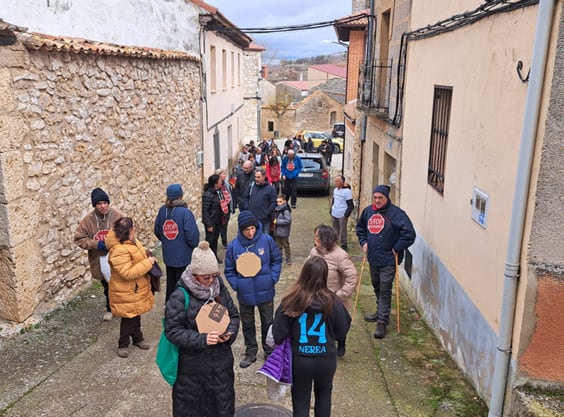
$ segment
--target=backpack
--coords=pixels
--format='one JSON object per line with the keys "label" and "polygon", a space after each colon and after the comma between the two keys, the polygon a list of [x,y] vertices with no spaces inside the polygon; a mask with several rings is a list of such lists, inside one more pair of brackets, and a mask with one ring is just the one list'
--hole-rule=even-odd
{"label": "backpack", "polygon": [[[159,342],[156,355],[156,363],[164,379],[172,386],[174,385],[177,378],[179,354],[179,347],[173,343],[169,341],[165,334],[165,319],[163,316],[162,323],[162,331]],[[186,312],[189,304],[189,295],[185,288],[179,287],[184,293],[185,297],[185,307],[184,311]]]}

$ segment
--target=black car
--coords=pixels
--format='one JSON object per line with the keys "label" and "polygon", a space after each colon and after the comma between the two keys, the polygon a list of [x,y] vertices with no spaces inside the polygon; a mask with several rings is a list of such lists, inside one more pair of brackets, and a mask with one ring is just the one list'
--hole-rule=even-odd
{"label": "black car", "polygon": [[340,123],[335,123],[333,126],[332,133],[332,137],[334,138],[338,137],[340,138],[344,138],[345,134],[345,124],[342,122],[338,122]]}
{"label": "black car", "polygon": [[299,153],[298,155],[302,162],[303,168],[298,177],[297,188],[300,191],[317,191],[325,194],[329,194],[330,180],[330,174],[324,158],[321,154],[309,153]]}

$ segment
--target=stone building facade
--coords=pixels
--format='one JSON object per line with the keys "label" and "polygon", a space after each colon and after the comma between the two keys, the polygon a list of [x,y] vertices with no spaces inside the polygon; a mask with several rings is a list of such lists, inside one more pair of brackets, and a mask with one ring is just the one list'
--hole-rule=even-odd
{"label": "stone building facade", "polygon": [[199,58],[189,53],[113,45],[30,33],[0,21],[0,106],[3,110],[0,116],[0,317],[22,323],[37,310],[55,308],[91,283],[86,253],[73,243],[73,234],[81,218],[91,210],[90,193],[94,187],[101,187],[109,193],[112,205],[124,211],[134,219],[138,237],[148,248],[156,243],[152,230],[156,212],[164,200],[166,186],[173,182],[182,183],[188,205],[196,214],[200,212],[200,177],[195,155],[200,142],[200,85]]}
{"label": "stone building facade", "polygon": [[296,104],[283,109],[279,109],[278,114],[268,106],[262,106],[261,129],[262,136],[267,137],[272,137],[272,131],[269,130],[269,126],[273,126],[274,131],[278,131],[280,137],[294,136],[299,130],[329,131],[331,128],[331,113],[336,120],[343,120],[343,105],[329,94],[323,91],[316,91]]}

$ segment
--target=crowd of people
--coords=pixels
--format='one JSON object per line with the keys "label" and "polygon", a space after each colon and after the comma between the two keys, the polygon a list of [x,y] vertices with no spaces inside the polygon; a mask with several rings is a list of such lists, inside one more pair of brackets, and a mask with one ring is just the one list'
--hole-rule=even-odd
{"label": "crowd of people", "polygon": [[[264,140],[258,147],[244,147],[240,155],[240,166],[229,179],[223,168],[210,175],[203,189],[201,218],[206,239],[201,242],[196,218],[184,200],[182,184],[170,184],[166,189],[165,201],[155,219],[154,234],[161,241],[163,260],[166,267],[165,332],[168,339],[180,348],[178,375],[173,390],[173,416],[233,416],[235,402],[232,346],[241,324],[246,352],[238,366],[246,368],[256,361],[259,351],[255,318],[255,309],[260,319],[260,343],[265,364],[271,359],[273,350],[285,343],[290,345],[293,416],[308,416],[312,385],[315,396],[315,416],[330,416],[332,382],[338,358],[345,355],[347,334],[351,321],[352,297],[358,285],[358,272],[348,253],[347,224],[354,207],[351,189],[341,174],[335,177],[331,211],[332,225],[318,224],[313,231],[314,244],[296,282],[276,310],[274,303],[276,285],[280,279],[284,258],[288,266],[292,264],[290,243],[292,212],[296,207],[295,180],[302,166],[293,142],[286,146],[281,156],[275,144]],[[150,348],[141,331],[141,315],[151,310],[154,304],[154,295],[148,274],[157,260],[136,238],[133,220],[117,209],[111,208],[109,195],[99,187],[91,192],[92,211],[80,223],[75,232],[75,243],[87,250],[92,276],[102,281],[106,302],[105,321],[115,316],[121,318],[117,349],[118,356],[129,357],[129,344],[145,350]],[[356,224],[356,235],[368,261],[376,300],[376,312],[365,316],[365,320],[376,323],[375,338],[384,338],[389,320],[393,279],[404,252],[415,241],[415,232],[407,214],[391,203],[389,186],[379,185],[373,189],[373,203],[363,210]],[[199,317],[207,313],[210,304],[220,305],[226,326],[219,330],[202,330]],[[237,235],[229,240],[226,227],[238,208]],[[218,253],[219,240],[226,252],[223,260]],[[221,277],[219,265],[224,262],[225,282]],[[109,276],[102,274],[105,262],[109,268]],[[232,299],[227,284],[234,292],[237,302]]]}

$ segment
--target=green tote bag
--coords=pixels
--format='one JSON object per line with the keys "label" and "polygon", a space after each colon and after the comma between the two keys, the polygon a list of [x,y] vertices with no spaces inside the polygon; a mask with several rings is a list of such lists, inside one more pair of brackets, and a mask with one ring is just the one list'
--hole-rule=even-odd
{"label": "green tote bag", "polygon": [[[165,317],[162,320],[162,331],[159,342],[156,355],[156,363],[164,379],[173,387],[177,377],[179,354],[179,347],[173,343],[169,341],[165,334]],[[189,293],[182,287],[178,287],[181,288],[185,295],[185,311],[187,310],[189,303]]]}

